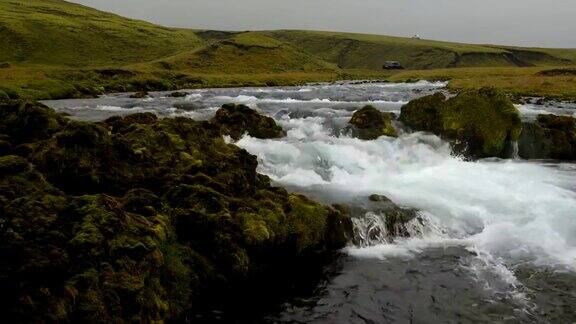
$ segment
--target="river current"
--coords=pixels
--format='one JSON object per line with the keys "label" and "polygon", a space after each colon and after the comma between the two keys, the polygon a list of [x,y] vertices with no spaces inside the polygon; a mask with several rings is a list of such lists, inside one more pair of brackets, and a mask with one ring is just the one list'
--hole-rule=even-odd
{"label": "river current", "polygon": [[[370,104],[383,111],[399,113],[402,106],[412,99],[444,89],[446,83],[421,82],[404,84],[348,82],[290,87],[213,89],[189,90],[186,97],[173,98],[162,92],[154,93],[146,99],[131,99],[128,94],[109,95],[96,99],[45,101],[47,105],[81,120],[101,120],[113,115],[125,115],[138,112],[153,112],[162,117],[184,116],[196,119],[209,119],[223,103],[243,103],[275,119],[288,133],[284,139],[263,140],[245,136],[235,143],[258,157],[258,171],[271,177],[275,184],[310,196],[326,203],[343,203],[352,206],[365,206],[371,194],[384,195],[400,206],[417,210],[417,217],[407,225],[410,238],[384,236],[349,245],[326,271],[327,275],[308,294],[293,298],[260,319],[265,322],[292,323],[458,323],[499,322],[571,323],[576,321],[576,164],[553,161],[526,161],[517,159],[468,161],[451,154],[449,144],[432,134],[401,131],[398,138],[382,137],[371,142],[350,138],[344,129],[353,112],[364,105]],[[530,120],[543,113],[576,116],[576,104],[549,102],[543,105],[528,103],[517,106],[524,120]],[[357,227],[383,227],[383,216],[368,212],[354,221]]]}

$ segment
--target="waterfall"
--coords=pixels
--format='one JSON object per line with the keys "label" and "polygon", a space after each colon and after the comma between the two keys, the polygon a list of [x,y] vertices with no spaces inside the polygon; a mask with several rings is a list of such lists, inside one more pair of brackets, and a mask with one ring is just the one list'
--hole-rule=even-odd
{"label": "waterfall", "polygon": [[518,141],[513,141],[512,144],[512,153],[511,158],[515,160],[519,160],[520,159],[519,152],[519,148]]}

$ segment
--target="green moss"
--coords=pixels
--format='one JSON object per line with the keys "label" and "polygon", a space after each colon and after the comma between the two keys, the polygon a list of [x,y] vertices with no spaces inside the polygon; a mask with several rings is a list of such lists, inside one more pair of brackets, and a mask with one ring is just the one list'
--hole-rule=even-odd
{"label": "green moss", "polygon": [[270,240],[272,236],[268,228],[266,223],[260,215],[252,213],[241,213],[237,216],[241,225],[243,233],[247,242],[252,245],[257,245],[262,244]]}
{"label": "green moss", "polygon": [[39,103],[25,102],[13,100],[0,101],[0,119],[3,121],[0,124],[0,134],[4,134],[11,137],[12,143],[17,145],[23,143],[32,142],[48,138],[56,132],[65,122],[62,117],[58,116],[54,111]]}
{"label": "green moss", "polygon": [[26,171],[30,169],[29,163],[23,158],[18,156],[13,156],[9,155],[0,157],[0,174],[4,176],[11,175]]}
{"label": "green moss", "polygon": [[395,116],[391,113],[387,113],[381,112],[374,107],[368,105],[356,111],[353,115],[349,123],[351,125],[353,135],[364,140],[374,140],[381,136],[397,137],[397,133],[392,124]]}
{"label": "green moss", "polygon": [[508,145],[519,138],[521,129],[521,123],[518,111],[503,92],[490,88],[485,88],[478,90],[471,90],[463,91],[455,97],[446,100],[442,94],[437,94],[414,100],[403,107],[400,119],[408,126],[416,130],[429,131],[453,140],[459,141],[461,145],[457,143],[455,147],[456,151],[475,157],[504,156]]}
{"label": "green moss", "polygon": [[572,160],[576,160],[576,118],[567,116],[545,115],[539,115],[535,123],[523,123],[523,126],[519,142],[519,155],[524,158],[531,159],[549,159]]}
{"label": "green moss", "polygon": [[225,104],[217,111],[215,116],[211,121],[220,128],[223,135],[228,135],[237,140],[241,138],[245,133],[251,136],[259,138],[274,138],[283,137],[285,134],[281,127],[277,125],[273,119],[269,117],[260,115],[254,110],[244,105]]}
{"label": "green moss", "polygon": [[[297,262],[310,254],[323,253],[340,248],[346,243],[341,215],[302,196],[290,195],[283,189],[270,187],[270,178],[256,174],[257,158],[237,147],[226,143],[222,137],[224,126],[182,118],[160,120],[149,114],[112,118],[101,123],[76,122],[61,119],[49,108],[35,104],[9,103],[0,122],[1,141],[26,144],[26,158],[12,155],[0,156],[0,221],[4,226],[0,234],[0,254],[9,266],[0,270],[0,287],[11,310],[6,318],[28,322],[53,321],[89,321],[97,318],[105,322],[182,320],[192,310],[198,312],[204,296],[219,296],[212,306],[231,302],[225,292],[272,269],[282,269],[282,262]],[[257,134],[269,132],[267,118],[250,111],[247,117],[249,128]],[[25,131],[37,124],[32,134]],[[33,117],[41,122],[31,124]]]}
{"label": "green moss", "polygon": [[328,212],[326,208],[300,195],[290,195],[290,210],[287,214],[288,238],[293,241],[299,251],[311,248],[323,240],[323,227],[325,229]]}

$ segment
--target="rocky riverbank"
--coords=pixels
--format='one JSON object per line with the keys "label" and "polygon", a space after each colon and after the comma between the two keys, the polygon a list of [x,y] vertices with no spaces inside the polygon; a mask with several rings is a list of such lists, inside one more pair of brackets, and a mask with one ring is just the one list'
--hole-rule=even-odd
{"label": "rocky riverbank", "polygon": [[[197,122],[187,118],[159,119],[153,114],[138,114],[125,117],[114,117],[100,123],[72,121],[37,102],[3,101],[0,106],[0,212],[0,255],[3,265],[0,269],[0,286],[5,319],[11,322],[57,322],[94,320],[122,322],[180,320],[235,303],[244,289],[252,289],[255,296],[278,296],[278,287],[268,286],[263,277],[296,269],[311,255],[322,255],[343,247],[350,238],[351,222],[341,211],[271,186],[269,178],[256,173],[257,159],[240,148],[226,143],[221,135],[228,132],[225,121]],[[238,106],[227,106],[226,111],[236,116],[247,113],[245,131],[251,132],[261,124],[269,125],[270,120]]]}
{"label": "rocky riverbank", "polygon": [[[324,263],[338,250],[349,243],[364,247],[401,241],[426,226],[417,209],[399,207],[380,193],[387,191],[364,181],[352,188],[369,190],[357,206],[325,206],[300,195],[272,186],[270,178],[257,173],[257,158],[239,147],[252,147],[241,139],[281,142],[287,136],[286,145],[299,145],[309,128],[289,129],[290,120],[276,119],[284,128],[271,119],[243,105],[225,105],[214,114],[212,119],[202,122],[183,117],[160,119],[153,113],[141,113],[94,122],[75,121],[38,103],[7,100],[0,103],[0,254],[4,261],[0,269],[1,301],[10,322],[84,321],[99,318],[105,321],[180,321],[216,318],[231,308],[236,315],[279,303],[303,282],[317,279]],[[539,158],[573,159],[574,117],[539,116],[535,124],[521,124],[518,112],[501,92],[491,89],[464,92],[450,99],[438,94],[418,99],[402,107],[400,120],[412,129],[432,132],[453,142],[453,152],[472,158],[506,155],[506,149],[518,140],[520,157],[526,144],[544,143],[546,149]],[[394,178],[403,167],[385,164],[404,160],[395,158],[387,140],[373,140],[383,136],[399,136],[395,145],[411,144],[408,134],[430,141],[430,135],[410,134],[399,128],[394,115],[369,106],[355,112],[343,130],[366,140],[354,140],[354,146],[370,150],[371,145],[380,145],[376,152],[386,158],[375,170],[388,173],[385,179]],[[299,159],[296,163],[313,163],[314,174],[323,175],[321,183],[329,183],[334,176],[362,172],[367,166],[333,174],[330,158],[319,159],[321,151],[314,149],[312,158]],[[403,194],[397,192],[403,206],[421,206]],[[263,155],[264,168],[268,168],[279,160]],[[297,122],[316,123],[318,118],[303,118]],[[351,139],[345,137],[336,140],[348,145]]]}

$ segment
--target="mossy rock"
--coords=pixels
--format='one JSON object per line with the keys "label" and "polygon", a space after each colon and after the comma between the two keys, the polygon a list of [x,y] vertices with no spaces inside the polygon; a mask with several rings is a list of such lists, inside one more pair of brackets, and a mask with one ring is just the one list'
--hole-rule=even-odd
{"label": "mossy rock", "polygon": [[518,144],[519,152],[520,157],[527,159],[548,159],[571,160],[576,160],[576,118],[568,116],[544,115],[539,115],[534,123],[524,123]]}
{"label": "mossy rock", "polygon": [[17,156],[7,155],[9,156],[4,156],[0,157],[0,175],[8,175],[17,173],[22,172],[28,170],[30,166],[28,162],[24,158]]}
{"label": "mossy rock", "polygon": [[5,91],[0,89],[0,100],[5,100],[10,99],[10,97]]}
{"label": "mossy rock", "polygon": [[276,124],[274,120],[270,117],[261,115],[254,110],[244,105],[226,104],[221,107],[216,113],[214,118],[211,121],[220,128],[223,135],[227,135],[236,140],[240,139],[245,133],[253,137],[264,139],[271,138],[279,138],[285,136],[285,133],[280,126]]}
{"label": "mossy rock", "polygon": [[118,116],[114,116],[109,118],[102,122],[102,124],[110,129],[114,133],[123,133],[131,130],[130,126],[137,125],[148,125],[156,123],[158,119],[156,115],[152,113],[138,113],[122,117]]}
{"label": "mossy rock", "polygon": [[10,137],[13,145],[17,145],[50,138],[56,132],[67,122],[61,116],[57,114],[51,109],[39,103],[14,100],[0,100],[0,134],[4,134]]}
{"label": "mossy rock", "polygon": [[349,122],[352,135],[363,140],[374,140],[381,136],[397,137],[397,133],[392,124],[392,122],[395,118],[393,113],[382,112],[372,106],[368,105],[356,111]]}
{"label": "mossy rock", "polygon": [[439,93],[414,100],[402,107],[400,119],[405,125],[415,130],[431,132],[454,142],[453,147],[456,153],[461,153],[469,157],[478,158],[497,156],[498,157],[507,157],[510,145],[520,137],[521,123],[519,112],[503,92],[492,88],[483,88],[478,90],[466,90],[451,98],[447,99],[443,94]]}
{"label": "mossy rock", "polygon": [[[9,103],[0,120],[0,140],[16,146],[12,150],[23,156],[5,155],[0,158],[0,255],[8,266],[0,269],[0,288],[3,292],[2,300],[10,311],[5,317],[11,322],[104,321],[127,322],[136,320],[145,322],[178,321],[199,308],[206,296],[218,296],[211,306],[237,302],[228,291],[251,281],[257,282],[263,273],[293,266],[312,256],[323,255],[343,247],[351,237],[351,222],[346,214],[280,188],[271,187],[269,177],[257,174],[257,157],[223,140],[222,131],[234,125],[219,125],[213,122],[199,122],[184,118],[159,119],[150,114],[114,117],[100,123],[68,121],[44,106],[32,103]],[[245,122],[243,126],[259,134],[261,128],[274,122],[253,112],[241,111],[239,118]],[[282,133],[278,126],[274,135]]]}

